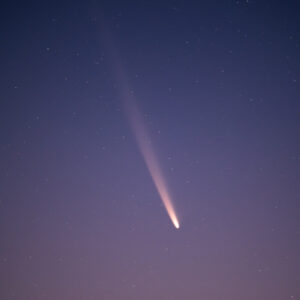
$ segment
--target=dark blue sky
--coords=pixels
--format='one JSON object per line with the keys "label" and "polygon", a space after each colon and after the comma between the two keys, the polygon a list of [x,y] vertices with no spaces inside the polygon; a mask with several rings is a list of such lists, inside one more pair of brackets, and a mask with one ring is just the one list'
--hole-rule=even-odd
{"label": "dark blue sky", "polygon": [[[225,1],[111,1],[14,2],[2,6],[1,28],[0,173],[0,299],[61,300],[118,300],[182,299],[231,300],[300,299],[300,142],[300,54],[300,8],[297,1]],[[181,226],[178,231],[174,228],[164,208],[139,149],[123,105],[122,80],[116,73],[116,67],[122,69],[127,89],[133,94],[141,112],[153,146],[173,199]]]}

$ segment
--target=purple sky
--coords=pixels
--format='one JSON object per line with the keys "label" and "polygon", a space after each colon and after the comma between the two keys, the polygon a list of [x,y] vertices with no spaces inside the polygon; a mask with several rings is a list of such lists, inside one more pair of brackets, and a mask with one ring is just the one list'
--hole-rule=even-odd
{"label": "purple sky", "polygon": [[[2,6],[1,30],[0,173],[0,299],[35,300],[161,300],[265,300],[300,299],[300,133],[300,37],[299,4],[295,1],[160,1],[89,1],[79,1],[10,3]],[[122,103],[122,83],[114,71],[115,64],[122,65],[128,86],[141,112],[160,166],[167,182],[180,222],[180,230],[175,229],[162,203],[139,148]],[[103,32],[110,32],[114,47],[103,36]],[[113,47],[119,55],[118,62],[113,53]]]}

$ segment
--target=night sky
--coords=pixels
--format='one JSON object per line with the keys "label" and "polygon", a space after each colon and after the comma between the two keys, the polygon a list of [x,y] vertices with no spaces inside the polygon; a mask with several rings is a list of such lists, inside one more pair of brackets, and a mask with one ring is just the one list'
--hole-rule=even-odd
{"label": "night sky", "polygon": [[[207,1],[86,1],[23,1],[1,4],[0,88],[0,299],[35,300],[253,300],[279,300],[300,299],[300,8],[298,1]],[[175,208],[180,228],[175,228],[164,206],[151,173],[152,160],[147,161],[142,146],[152,149]],[[143,127],[147,135],[141,147],[138,127]],[[138,111],[138,122],[131,121],[132,111]]]}

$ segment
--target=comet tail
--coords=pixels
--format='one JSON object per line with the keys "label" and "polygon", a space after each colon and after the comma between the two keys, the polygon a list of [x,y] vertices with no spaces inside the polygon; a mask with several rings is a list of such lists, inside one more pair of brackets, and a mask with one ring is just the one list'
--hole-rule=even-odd
{"label": "comet tail", "polygon": [[154,183],[160,196],[166,210],[175,228],[179,229],[180,225],[173,205],[171,199],[167,186],[153,149],[149,135],[148,135],[140,112],[139,112],[134,100],[131,96],[129,99],[127,97],[127,105],[126,109],[128,113],[131,125],[138,145],[146,164]]}

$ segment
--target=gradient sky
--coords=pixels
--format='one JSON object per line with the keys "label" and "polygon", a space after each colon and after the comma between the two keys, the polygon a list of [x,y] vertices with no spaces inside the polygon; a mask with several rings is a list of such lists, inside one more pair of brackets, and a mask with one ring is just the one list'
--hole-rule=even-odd
{"label": "gradient sky", "polygon": [[[128,1],[26,1],[1,5],[0,132],[0,298],[4,300],[142,300],[267,300],[300,299],[300,53],[300,9],[298,1]],[[126,83],[138,105],[178,214],[181,228],[176,230],[167,215],[140,151],[122,104],[122,83],[114,71],[116,65],[122,65]]]}

